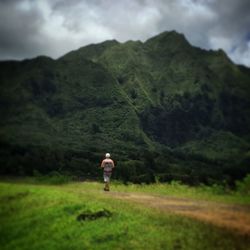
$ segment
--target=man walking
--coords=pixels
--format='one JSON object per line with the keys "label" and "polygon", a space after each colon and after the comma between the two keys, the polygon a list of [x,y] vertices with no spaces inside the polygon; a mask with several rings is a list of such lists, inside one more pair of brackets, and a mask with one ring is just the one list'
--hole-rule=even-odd
{"label": "man walking", "polygon": [[110,154],[108,153],[107,152],[105,156],[106,158],[102,161],[101,165],[101,169],[102,167],[104,172],[103,171],[104,182],[105,184],[104,191],[109,191],[109,188],[110,178],[112,174],[112,170],[115,166],[113,161],[110,157]]}

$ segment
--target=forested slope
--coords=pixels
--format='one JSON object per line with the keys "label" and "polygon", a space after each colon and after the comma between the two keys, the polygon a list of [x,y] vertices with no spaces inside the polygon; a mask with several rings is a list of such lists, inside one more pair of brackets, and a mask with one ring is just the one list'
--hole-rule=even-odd
{"label": "forested slope", "polygon": [[233,64],[223,51],[207,51],[191,46],[183,36],[173,31],[163,33],[144,42],[132,41],[121,43],[114,40],[90,45],[71,52],[56,60],[44,57],[21,61],[6,61],[0,63],[0,112],[1,174],[32,174],[35,169],[43,173],[53,171],[68,172],[78,175],[93,177],[97,175],[97,167],[104,153],[110,151],[118,165],[116,176],[127,181],[144,182],[153,181],[157,178],[161,180],[179,179],[193,183],[225,179],[231,182],[235,179],[243,177],[249,171],[250,151],[250,69]]}

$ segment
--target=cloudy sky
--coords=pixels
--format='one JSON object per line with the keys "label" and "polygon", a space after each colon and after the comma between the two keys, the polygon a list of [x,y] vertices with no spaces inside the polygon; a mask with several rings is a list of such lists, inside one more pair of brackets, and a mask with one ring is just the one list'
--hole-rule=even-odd
{"label": "cloudy sky", "polygon": [[29,58],[39,55],[45,55],[56,58],[70,51],[91,43],[97,43],[109,39],[115,39],[121,42],[128,40],[140,40],[144,41],[150,37],[166,30],[175,30],[184,34],[191,44],[207,49],[215,49],[222,48],[234,62],[250,66],[250,0],[0,0],[0,60]]}

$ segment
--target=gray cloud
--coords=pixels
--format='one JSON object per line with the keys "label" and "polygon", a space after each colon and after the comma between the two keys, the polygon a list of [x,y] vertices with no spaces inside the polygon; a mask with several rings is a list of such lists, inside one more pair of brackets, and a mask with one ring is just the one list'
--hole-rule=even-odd
{"label": "gray cloud", "polygon": [[48,0],[0,0],[0,59],[19,59],[36,56],[42,54],[56,58],[69,51],[88,44],[100,42],[109,39],[116,39],[122,42],[129,40],[144,40],[165,30],[176,30],[184,34],[191,44],[207,49],[224,49],[233,61],[250,66],[250,0],[244,0],[131,0],[56,0],[52,1]]}

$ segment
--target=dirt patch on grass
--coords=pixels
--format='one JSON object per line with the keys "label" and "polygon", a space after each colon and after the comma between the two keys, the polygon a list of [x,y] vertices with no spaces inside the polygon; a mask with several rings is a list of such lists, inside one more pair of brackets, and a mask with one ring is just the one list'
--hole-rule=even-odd
{"label": "dirt patch on grass", "polygon": [[109,211],[105,209],[98,211],[95,212],[91,211],[86,211],[78,215],[76,219],[78,220],[76,221],[78,221],[95,220],[103,217],[107,217],[105,218],[111,217],[112,213]]}
{"label": "dirt patch on grass", "polygon": [[230,205],[221,203],[204,201],[200,201],[184,198],[186,199],[181,198],[165,197],[161,196],[147,195],[135,193],[130,193],[110,192],[107,196],[141,204],[145,206],[154,208],[160,210],[161,212],[165,212],[183,215],[198,220],[209,223],[239,233],[248,237],[250,237],[250,205]]}

